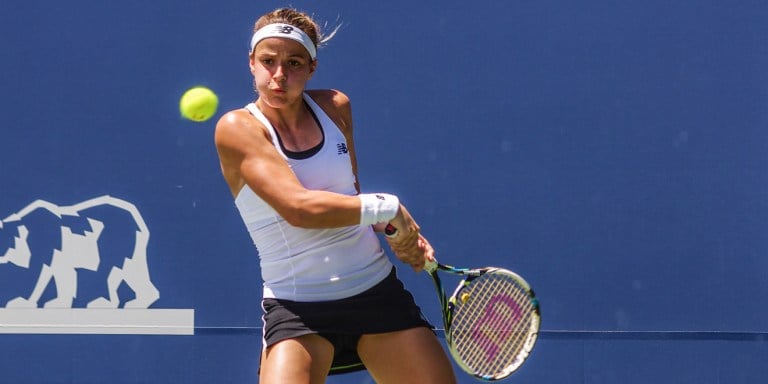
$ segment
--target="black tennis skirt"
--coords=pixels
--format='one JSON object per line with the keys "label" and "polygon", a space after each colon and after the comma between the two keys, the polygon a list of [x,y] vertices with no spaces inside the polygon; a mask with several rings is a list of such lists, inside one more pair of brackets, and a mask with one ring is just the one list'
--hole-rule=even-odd
{"label": "black tennis skirt", "polygon": [[434,328],[425,318],[411,295],[397,277],[394,266],[391,273],[379,283],[363,293],[347,298],[329,301],[311,302],[300,302],[278,299],[263,298],[264,320],[264,340],[266,348],[280,341],[308,334],[317,334],[329,340],[334,346],[334,360],[329,375],[366,369],[357,354],[357,343],[362,335],[391,332],[420,327]]}

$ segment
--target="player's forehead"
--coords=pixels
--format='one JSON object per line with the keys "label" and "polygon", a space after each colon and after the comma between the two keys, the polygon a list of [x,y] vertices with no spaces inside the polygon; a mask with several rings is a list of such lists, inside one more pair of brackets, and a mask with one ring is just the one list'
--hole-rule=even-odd
{"label": "player's forehead", "polygon": [[309,54],[302,44],[294,40],[277,37],[270,37],[262,40],[254,47],[254,54],[286,55],[287,56],[309,56]]}

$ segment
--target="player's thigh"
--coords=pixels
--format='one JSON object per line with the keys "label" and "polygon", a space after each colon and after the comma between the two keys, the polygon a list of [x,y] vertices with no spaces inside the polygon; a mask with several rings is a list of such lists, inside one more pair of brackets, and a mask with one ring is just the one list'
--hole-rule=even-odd
{"label": "player's thigh", "polygon": [[433,332],[424,326],[401,331],[387,333],[363,335],[358,344],[358,354],[373,378],[380,384],[448,384],[456,382],[451,363]]}
{"label": "player's thigh", "polygon": [[334,346],[326,339],[313,333],[295,338],[281,341],[269,347],[262,355],[260,378],[260,383],[264,384],[287,383],[294,383],[301,384],[305,383],[318,384],[324,383],[333,361]]}

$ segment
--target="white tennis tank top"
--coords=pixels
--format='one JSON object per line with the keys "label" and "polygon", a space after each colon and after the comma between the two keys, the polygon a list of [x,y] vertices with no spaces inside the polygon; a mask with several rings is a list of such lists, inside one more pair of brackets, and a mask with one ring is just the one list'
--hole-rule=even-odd
{"label": "white tennis tank top", "polygon": [[[356,226],[322,229],[310,229],[295,227],[286,222],[277,212],[246,185],[237,195],[235,203],[258,252],[264,286],[263,297],[284,299],[296,301],[316,301],[335,300],[355,295],[369,289],[386,277],[391,270],[392,264],[386,256],[377,237],[370,226]],[[281,145],[276,131],[254,103],[245,107],[268,129],[275,147],[285,160],[304,187],[313,190],[322,190],[349,195],[356,195],[355,179],[344,135],[330,118],[306,93],[304,99],[313,113],[323,132],[324,139],[318,151],[310,156],[287,156]]]}

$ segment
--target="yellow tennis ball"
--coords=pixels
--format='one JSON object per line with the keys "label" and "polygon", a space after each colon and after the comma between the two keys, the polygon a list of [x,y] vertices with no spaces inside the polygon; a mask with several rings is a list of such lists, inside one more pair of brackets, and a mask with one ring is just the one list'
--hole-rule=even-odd
{"label": "yellow tennis ball", "polygon": [[182,96],[180,100],[180,112],[183,117],[196,122],[202,122],[211,118],[216,112],[218,105],[218,97],[213,91],[206,87],[200,86],[188,89]]}

